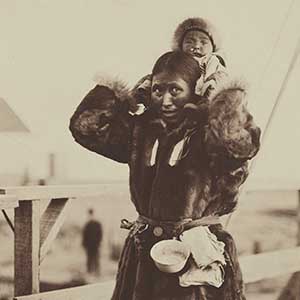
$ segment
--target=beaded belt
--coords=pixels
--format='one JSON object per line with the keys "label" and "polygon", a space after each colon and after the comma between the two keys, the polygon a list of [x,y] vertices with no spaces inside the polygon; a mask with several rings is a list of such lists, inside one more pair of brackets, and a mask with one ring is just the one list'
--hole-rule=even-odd
{"label": "beaded belt", "polygon": [[125,229],[132,230],[134,227],[136,230],[136,232],[140,233],[150,228],[151,226],[154,236],[158,237],[162,236],[164,232],[170,232],[170,231],[179,235],[184,231],[190,229],[194,227],[221,224],[220,218],[217,216],[206,216],[198,219],[194,219],[188,218],[177,221],[162,221],[153,219],[141,215],[140,214],[135,222],[131,222],[126,219],[122,219],[120,227]]}

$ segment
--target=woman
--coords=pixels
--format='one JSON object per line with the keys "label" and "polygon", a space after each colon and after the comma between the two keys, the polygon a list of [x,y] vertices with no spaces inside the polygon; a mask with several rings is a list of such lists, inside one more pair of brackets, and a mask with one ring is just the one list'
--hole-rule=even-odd
{"label": "woman", "polygon": [[[190,56],[182,52],[168,52],[160,57],[154,66],[152,73],[152,86],[148,101],[149,105],[144,112],[136,114],[128,112],[138,110],[125,87],[114,84],[109,87],[99,84],[87,94],[71,118],[70,129],[76,141],[86,148],[116,161],[128,164],[130,172],[130,186],[131,198],[139,215],[138,220],[132,225],[121,256],[115,289],[112,299],[130,300],[151,299],[159,300],[176,299],[214,300],[229,299],[244,299],[241,274],[237,259],[236,249],[232,238],[217,221],[217,217],[231,212],[236,204],[238,189],[247,177],[247,162],[258,152],[260,131],[253,122],[244,105],[245,91],[239,84],[232,84],[216,93],[208,107],[206,100],[194,94],[196,82],[201,75],[201,71],[196,61]],[[185,230],[186,220],[192,220],[193,226],[210,225],[209,230],[221,241],[225,243],[225,255],[226,262],[224,283],[218,288],[207,285],[181,287],[178,282],[178,274],[169,274],[161,272],[156,268],[149,254],[151,247],[158,241],[180,236]],[[206,224],[205,217],[216,221]]]}

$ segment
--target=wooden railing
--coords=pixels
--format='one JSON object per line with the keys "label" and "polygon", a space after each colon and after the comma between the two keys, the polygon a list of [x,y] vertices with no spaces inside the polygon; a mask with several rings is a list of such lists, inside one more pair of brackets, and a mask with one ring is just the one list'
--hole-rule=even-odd
{"label": "wooden railing", "polygon": [[[249,283],[258,281],[264,279],[272,278],[281,275],[297,272],[300,268],[300,247],[291,249],[248,256],[240,257],[240,263],[245,283]],[[109,281],[97,284],[93,284],[71,288],[37,294],[35,295],[16,297],[15,300],[95,300],[109,300],[112,294],[114,285],[114,281]]]}
{"label": "wooden railing", "polygon": [[[114,285],[114,281],[88,285],[49,292],[39,293],[40,277],[40,265],[63,223],[66,216],[66,211],[71,198],[91,196],[99,196],[102,186],[100,185],[86,185],[82,186],[45,186],[23,187],[10,187],[0,188],[0,209],[15,209],[14,228],[15,237],[14,246],[15,263],[14,266],[14,289],[15,299],[20,300],[58,300],[62,299],[67,300],[93,300],[110,299]],[[288,274],[300,271],[300,246],[295,248],[240,257],[240,262],[245,283],[249,283],[268,278],[275,277],[279,275]],[[40,199],[51,199],[47,207],[40,217]]]}
{"label": "wooden railing", "polygon": [[[69,203],[69,199],[86,196],[97,196],[101,190],[102,185],[89,185],[79,186],[40,186],[18,187],[6,187],[0,188],[0,208],[3,209],[15,208],[14,227],[14,254],[15,258],[14,269],[14,294],[17,296],[39,293],[40,277],[40,265],[63,223],[66,216],[66,210]],[[43,214],[40,217],[40,199],[51,199]]]}

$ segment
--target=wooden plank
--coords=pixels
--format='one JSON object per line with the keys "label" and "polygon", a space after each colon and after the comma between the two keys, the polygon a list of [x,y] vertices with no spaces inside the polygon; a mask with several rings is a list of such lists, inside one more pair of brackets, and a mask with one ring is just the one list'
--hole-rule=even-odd
{"label": "wooden plank", "polygon": [[41,247],[40,252],[40,264],[42,260],[43,260],[51,246],[52,243],[56,237],[66,217],[66,210],[68,202],[68,198],[63,198],[59,199],[52,199],[43,214],[40,223],[40,243]]}
{"label": "wooden plank", "polygon": [[19,203],[18,202],[18,198],[14,195],[0,195],[0,209],[9,209],[13,208],[18,207]]}
{"label": "wooden plank", "polygon": [[30,186],[8,187],[0,187],[0,194],[13,195],[17,196],[18,198],[23,200],[42,199],[47,199],[70,198],[91,196],[99,196],[103,192],[104,184],[91,184],[87,185],[61,185],[39,186]]}
{"label": "wooden plank", "polygon": [[[291,273],[300,270],[300,247],[295,248],[265,253],[242,257],[240,257],[240,263],[242,270],[245,283],[251,283],[259,280],[276,277],[277,276]],[[42,293],[36,295],[14,298],[17,300],[109,300],[112,294],[115,282],[113,281],[106,282],[97,284],[81,286],[79,287]]]}
{"label": "wooden plank", "polygon": [[258,281],[264,279],[272,278],[277,276],[294,273],[295,272],[300,271],[300,247],[296,247],[294,248],[288,249],[271,252],[267,252],[249,256],[241,257],[239,259],[245,283],[249,283]]}
{"label": "wooden plank", "polygon": [[15,295],[25,295],[39,292],[39,240],[40,236],[39,217],[39,200],[35,200],[31,201],[19,201],[19,207],[15,209],[15,249],[14,247],[15,255],[14,271],[15,277],[14,285],[15,291]]}
{"label": "wooden plank", "polygon": [[[297,181],[291,181],[287,182],[279,181],[274,180],[266,182],[267,181],[255,181],[255,179],[251,180],[251,178],[248,183],[247,181],[243,187],[243,189],[247,192],[256,192],[263,191],[261,192],[267,191],[265,192],[284,191],[296,191],[300,189],[300,183]],[[251,163],[251,168],[252,170],[255,168],[255,164]]]}
{"label": "wooden plank", "polygon": [[[91,197],[96,197],[101,195],[103,191],[107,186],[107,184],[88,184],[84,185],[60,185],[38,186],[12,186],[0,187],[0,194],[15,195],[19,199],[23,200],[42,199],[51,199],[68,198]],[[247,186],[245,190],[248,191],[296,191],[300,189],[300,183],[294,183],[281,185],[277,183],[275,183],[269,186],[265,185],[259,186],[260,185]]]}
{"label": "wooden plank", "polygon": [[83,286],[73,288],[57,290],[57,291],[46,292],[34,295],[13,298],[16,300],[107,300],[111,298],[114,286],[114,281],[108,281],[102,283],[85,285]]}

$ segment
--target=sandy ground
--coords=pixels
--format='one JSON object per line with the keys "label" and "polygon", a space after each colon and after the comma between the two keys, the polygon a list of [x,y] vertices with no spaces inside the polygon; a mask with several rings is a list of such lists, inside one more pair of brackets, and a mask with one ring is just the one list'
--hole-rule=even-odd
{"label": "sandy ground", "polygon": [[[117,262],[111,259],[112,244],[116,245],[116,248],[120,248],[127,233],[126,230],[119,229],[120,219],[125,218],[131,220],[135,218],[136,214],[130,202],[127,184],[120,184],[116,185],[103,185],[103,193],[99,198],[79,199],[72,200],[67,219],[47,256],[41,265],[41,278],[51,283],[64,283],[68,282],[73,285],[85,282],[94,282],[114,279],[117,268]],[[259,244],[261,251],[268,251],[296,246],[296,236],[297,228],[296,221],[297,193],[287,192],[253,192],[242,195],[238,209],[231,219],[228,229],[235,238],[240,256],[253,253],[254,243]],[[104,230],[104,238],[101,250],[101,275],[96,278],[87,275],[85,271],[85,254],[81,246],[81,230],[87,219],[86,210],[91,207],[95,209],[97,218],[102,222]],[[9,299],[13,292],[12,284],[13,266],[13,234],[1,216],[0,226],[0,300]],[[284,276],[270,280],[266,280],[247,286],[247,300],[268,300],[275,299],[290,276]],[[52,288],[49,284],[46,288]]]}

